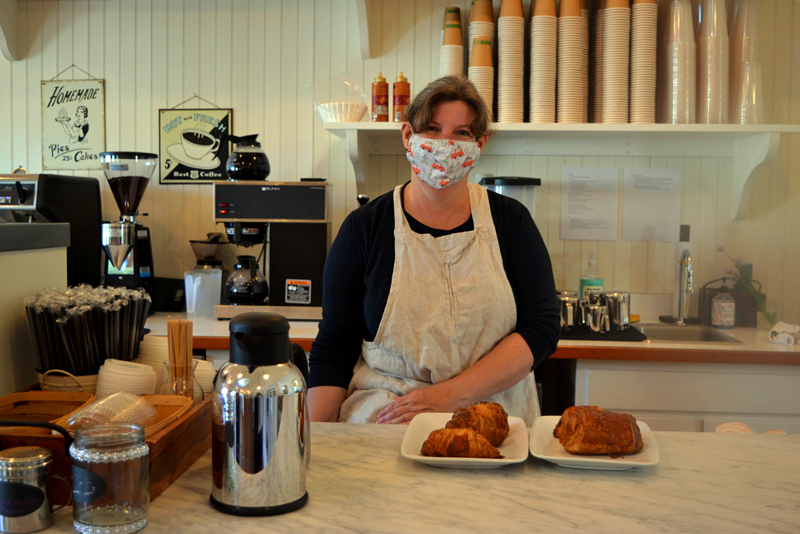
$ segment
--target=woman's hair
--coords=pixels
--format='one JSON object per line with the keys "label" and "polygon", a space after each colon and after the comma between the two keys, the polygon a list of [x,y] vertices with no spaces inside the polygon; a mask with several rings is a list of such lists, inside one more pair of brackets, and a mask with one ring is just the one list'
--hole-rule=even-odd
{"label": "woman's hair", "polygon": [[475,87],[466,77],[459,75],[450,75],[435,80],[427,85],[414,99],[406,109],[406,115],[415,133],[421,132],[433,119],[435,109],[438,104],[445,102],[461,101],[470,106],[475,113],[475,117],[470,126],[470,130],[477,139],[484,135],[490,136],[494,133],[491,111],[483,100]]}
{"label": "woman's hair", "polygon": [[75,110],[79,113],[82,113],[83,117],[84,118],[88,118],[88,108],[85,106],[80,106]]}

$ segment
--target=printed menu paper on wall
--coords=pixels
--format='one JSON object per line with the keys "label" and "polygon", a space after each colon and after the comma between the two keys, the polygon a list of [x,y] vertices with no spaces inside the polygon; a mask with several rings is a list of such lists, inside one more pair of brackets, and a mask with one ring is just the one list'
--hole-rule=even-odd
{"label": "printed menu paper on wall", "polygon": [[230,143],[222,136],[231,134],[233,109],[211,109],[160,109],[159,134],[160,184],[199,183],[210,183],[214,181],[227,179],[225,167],[230,151]]}
{"label": "printed menu paper on wall", "polygon": [[42,168],[46,170],[100,170],[101,166],[99,154],[105,150],[104,80],[42,81]]}
{"label": "printed menu paper on wall", "polygon": [[623,239],[627,241],[679,241],[681,201],[682,173],[680,169],[657,168],[624,168]]}
{"label": "printed menu paper on wall", "polygon": [[579,167],[562,167],[561,215],[561,240],[617,240],[619,168]]}

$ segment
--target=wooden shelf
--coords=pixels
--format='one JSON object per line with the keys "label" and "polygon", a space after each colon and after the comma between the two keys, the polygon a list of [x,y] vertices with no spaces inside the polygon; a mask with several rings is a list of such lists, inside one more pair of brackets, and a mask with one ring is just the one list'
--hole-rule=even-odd
{"label": "wooden shelf", "polygon": [[[800,133],[800,125],[755,125],[577,124],[572,125],[516,123],[512,124],[496,124],[497,132],[486,146],[484,153],[488,155],[531,156],[644,156],[733,157],[732,196],[731,217],[735,220],[744,218],[754,184],[762,168],[774,158],[782,135]],[[370,122],[344,123],[326,122],[325,129],[343,139],[356,175],[357,192],[364,195],[369,174],[369,158],[378,155],[401,155],[405,152],[400,139],[400,123],[374,123]]]}

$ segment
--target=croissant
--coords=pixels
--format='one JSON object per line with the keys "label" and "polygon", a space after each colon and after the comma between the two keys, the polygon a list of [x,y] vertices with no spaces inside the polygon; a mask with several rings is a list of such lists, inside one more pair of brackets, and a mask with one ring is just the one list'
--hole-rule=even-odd
{"label": "croissant", "polygon": [[465,408],[459,408],[454,414],[451,420],[446,424],[446,428],[470,428],[482,435],[495,447],[499,447],[504,441],[509,433],[508,415],[500,404],[494,403],[482,402]]}
{"label": "croissant", "polygon": [[424,443],[421,450],[422,455],[436,457],[453,457],[486,458],[496,459],[502,457],[499,450],[495,447],[482,435],[469,428],[459,428],[451,429],[445,428],[432,431]]}
{"label": "croissant", "polygon": [[644,445],[641,433],[635,418],[631,415],[611,412],[595,406],[573,406],[564,411],[554,430],[553,434],[570,454],[587,455],[617,455],[637,453],[643,449]]}

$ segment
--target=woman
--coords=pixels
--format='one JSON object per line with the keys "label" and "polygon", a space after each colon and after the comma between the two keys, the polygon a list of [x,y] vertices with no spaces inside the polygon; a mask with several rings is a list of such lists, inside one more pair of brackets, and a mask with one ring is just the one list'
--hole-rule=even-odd
{"label": "woman", "polygon": [[452,412],[482,399],[500,402],[509,414],[523,418],[530,427],[539,413],[533,368],[555,351],[560,331],[560,318],[550,260],[542,240],[527,209],[518,202],[467,182],[468,173],[476,164],[491,132],[490,112],[472,84],[463,77],[449,76],[430,83],[407,108],[408,121],[402,124],[402,138],[411,167],[411,181],[364,205],[346,218],[330,250],[324,273],[323,318],[310,355],[309,405],[312,421],[406,423],[421,412]]}

